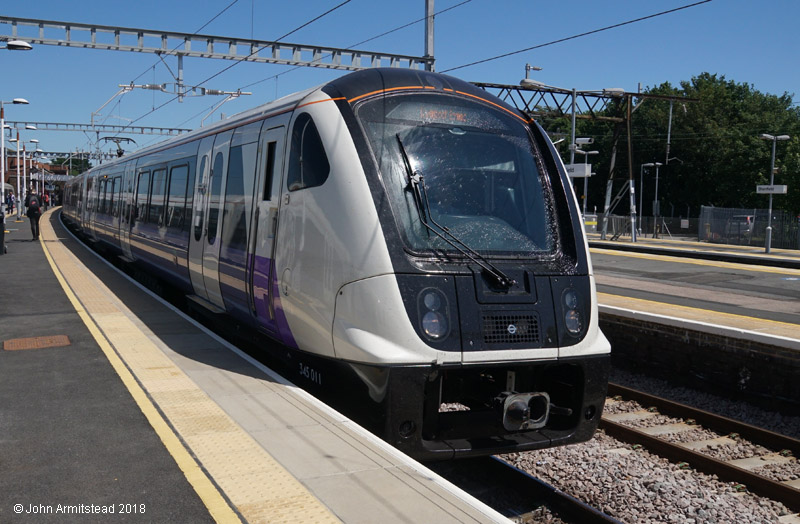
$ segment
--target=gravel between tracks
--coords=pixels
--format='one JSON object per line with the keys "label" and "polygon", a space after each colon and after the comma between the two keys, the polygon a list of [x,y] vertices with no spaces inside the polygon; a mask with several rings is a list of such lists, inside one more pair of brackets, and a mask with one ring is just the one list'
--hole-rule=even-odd
{"label": "gravel between tracks", "polygon": [[[715,476],[682,469],[666,460],[642,450],[632,450],[630,446],[598,431],[594,439],[586,443],[532,452],[504,455],[500,458],[624,522],[642,524],[672,522],[704,524],[737,522],[760,523],[777,523],[778,517],[792,513],[782,504],[745,492],[738,492],[733,483],[720,482]],[[800,417],[788,417],[739,402],[684,388],[676,388],[663,381],[632,374],[615,369],[610,380],[614,382],[687,404],[800,439]],[[796,467],[766,466],[773,476],[787,479],[795,475]],[[615,412],[631,411],[635,406],[620,402],[609,410]],[[716,453],[738,455],[739,451],[721,445]]]}
{"label": "gravel between tracks", "polygon": [[698,408],[741,421],[795,438],[800,440],[800,416],[787,416],[777,412],[771,412],[744,402],[730,399],[684,387],[676,387],[661,379],[655,379],[614,368],[609,379],[613,382]]}
{"label": "gravel between tracks", "polygon": [[612,516],[624,522],[645,524],[668,522],[693,523],[776,523],[780,516],[791,513],[781,504],[747,493],[739,493],[732,484],[719,481],[716,477],[682,469],[666,460],[642,450],[632,451],[629,445],[619,442],[599,430],[594,439],[586,443],[533,452],[505,455],[501,458]]}

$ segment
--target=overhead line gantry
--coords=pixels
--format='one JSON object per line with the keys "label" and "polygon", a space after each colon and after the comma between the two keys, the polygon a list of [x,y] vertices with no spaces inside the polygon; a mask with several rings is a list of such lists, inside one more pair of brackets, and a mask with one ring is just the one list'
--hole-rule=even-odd
{"label": "overhead line gantry", "polygon": [[[608,180],[601,226],[601,238],[606,239],[609,215],[628,191],[630,197],[632,242],[636,242],[636,228],[635,221],[636,211],[631,130],[631,114],[647,99],[675,102],[695,102],[700,99],[677,96],[650,94],[613,89],[582,91],[543,85],[533,82],[522,85],[514,85],[474,82],[475,85],[482,88],[519,109],[532,118],[557,117],[572,117],[572,142],[569,149],[574,156],[575,148],[575,119],[591,119],[615,123]],[[629,175],[627,183],[622,187],[612,202],[611,198],[616,170],[616,157],[618,142],[624,125],[627,133],[628,167]],[[669,137],[667,143],[667,158],[669,158]]]}
{"label": "overhead line gantry", "polygon": [[356,70],[379,67],[400,67],[416,69],[431,69],[435,59],[431,56],[424,57],[320,46],[229,37],[81,23],[0,16],[0,40],[22,40],[33,44],[148,53],[160,55],[176,55],[180,62],[183,57],[211,58],[229,60],[347,70]]}

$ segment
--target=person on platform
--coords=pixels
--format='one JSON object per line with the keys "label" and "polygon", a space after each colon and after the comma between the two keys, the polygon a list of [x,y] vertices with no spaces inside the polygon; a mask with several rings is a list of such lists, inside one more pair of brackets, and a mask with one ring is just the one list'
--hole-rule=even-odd
{"label": "person on platform", "polygon": [[31,226],[31,231],[33,236],[33,240],[37,240],[39,236],[39,221],[42,213],[41,209],[42,203],[41,197],[35,193],[29,190],[25,202],[27,209],[27,213]]}

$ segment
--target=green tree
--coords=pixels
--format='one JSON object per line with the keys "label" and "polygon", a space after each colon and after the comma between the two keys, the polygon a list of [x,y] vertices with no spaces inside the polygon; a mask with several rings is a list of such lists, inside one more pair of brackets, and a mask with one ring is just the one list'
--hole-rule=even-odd
{"label": "green tree", "polygon": [[[698,215],[700,206],[767,208],[766,196],[756,194],[756,185],[769,183],[771,143],[760,139],[759,134],[789,134],[791,140],[777,143],[775,184],[789,185],[789,194],[774,197],[774,208],[797,214],[800,209],[800,107],[794,106],[791,94],[775,95],[761,93],[751,85],[733,82],[715,74],[703,73],[676,87],[667,82],[645,90],[647,94],[677,96],[698,101],[674,102],[669,160],[665,161],[670,102],[665,100],[651,99],[640,100],[632,119],[633,176],[638,187],[641,164],[660,161],[658,193],[662,215]],[[590,178],[589,208],[603,208],[615,128],[618,124],[593,120],[578,120],[577,136],[591,136],[596,139],[591,149],[600,151],[600,155],[592,158],[597,176]],[[620,130],[617,152],[615,180],[628,180],[627,142],[624,125]],[[651,215],[655,189],[655,169],[644,172],[643,215]],[[619,104],[610,104],[606,116],[621,116]],[[628,199],[615,210],[619,214],[627,213]],[[618,181],[614,186],[615,194],[621,185]]]}

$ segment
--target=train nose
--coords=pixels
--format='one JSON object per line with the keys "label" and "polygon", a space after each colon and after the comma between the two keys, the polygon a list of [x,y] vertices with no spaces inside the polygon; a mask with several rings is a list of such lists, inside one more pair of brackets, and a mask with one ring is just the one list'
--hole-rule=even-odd
{"label": "train nose", "polygon": [[524,393],[519,393],[505,392],[497,399],[502,401],[503,417],[503,425],[506,430],[511,431],[537,429],[545,426],[547,422],[549,414],[550,402],[549,396],[546,392]]}

